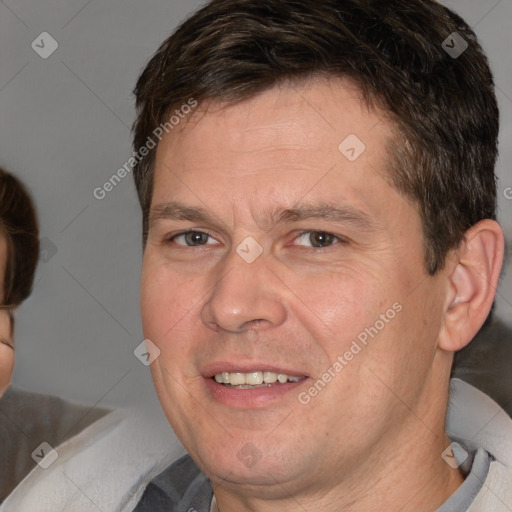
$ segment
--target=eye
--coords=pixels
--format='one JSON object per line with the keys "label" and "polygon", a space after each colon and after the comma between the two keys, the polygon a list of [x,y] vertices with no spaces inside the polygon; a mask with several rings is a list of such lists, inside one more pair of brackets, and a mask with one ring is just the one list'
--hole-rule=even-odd
{"label": "eye", "polygon": [[[178,245],[193,247],[204,245],[208,245],[219,244],[211,236],[206,233],[199,231],[188,231],[186,232],[180,233],[170,238],[169,241],[176,243]],[[214,242],[208,242],[209,240]]]}
{"label": "eye", "polygon": [[308,246],[318,248],[327,247],[342,241],[340,238],[330,233],[325,232],[321,231],[309,231],[301,234],[295,239],[295,243],[298,245]]}

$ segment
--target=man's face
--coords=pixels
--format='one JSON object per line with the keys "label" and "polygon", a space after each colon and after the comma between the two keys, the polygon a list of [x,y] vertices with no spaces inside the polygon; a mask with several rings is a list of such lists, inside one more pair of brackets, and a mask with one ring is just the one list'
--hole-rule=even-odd
{"label": "man's face", "polygon": [[[345,81],[314,81],[300,87],[280,86],[233,107],[211,104],[207,112],[198,112],[163,138],[157,153],[149,235],[143,263],[141,301],[144,335],[162,351],[151,367],[160,402],[175,432],[198,464],[214,481],[229,485],[286,485],[286,492],[336,481],[345,473],[366,470],[391,451],[430,437],[429,429],[441,428],[445,382],[436,368],[436,343],[441,324],[446,281],[426,275],[421,224],[417,209],[388,185],[386,144],[391,134],[390,123],[363,108],[356,89]],[[276,374],[292,377],[291,381],[248,385],[276,379]],[[443,399],[431,401],[435,389]]]}
{"label": "man's face", "polygon": [[[0,398],[8,387],[11,379],[14,363],[14,354],[12,332],[12,323],[8,309],[4,308],[0,308]],[[6,266],[8,253],[6,236],[0,235],[0,304],[3,304],[4,294],[4,285]]]}

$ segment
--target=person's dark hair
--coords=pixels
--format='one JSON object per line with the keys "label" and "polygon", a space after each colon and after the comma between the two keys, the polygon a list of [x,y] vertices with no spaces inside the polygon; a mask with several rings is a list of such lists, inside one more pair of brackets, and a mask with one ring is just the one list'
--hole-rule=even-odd
{"label": "person's dark hair", "polygon": [[17,306],[30,295],[32,288],[35,272],[39,256],[39,238],[37,218],[33,202],[25,187],[15,176],[0,168],[0,236],[6,237],[7,243],[7,258],[4,285],[4,298],[3,303],[10,306]]}
{"label": "person's dark hair", "polygon": [[[168,121],[173,109],[193,98],[200,103],[211,100],[232,104],[251,97],[282,82],[293,83],[317,76],[349,78],[358,86],[367,105],[385,113],[396,130],[390,145],[389,178],[395,188],[418,205],[424,231],[426,268],[431,275],[443,267],[447,253],[459,245],[466,230],[480,220],[496,216],[496,182],[494,172],[499,124],[499,116],[492,75],[486,58],[472,30],[458,15],[433,0],[213,0],[183,23],[160,47],[140,76],[135,89],[138,116],[134,125],[134,151],[147,144],[156,127]],[[148,216],[152,193],[156,147],[134,166],[133,173],[143,213],[144,242],[147,236]],[[459,36],[468,44],[467,49],[456,59],[445,50],[463,48]]]}

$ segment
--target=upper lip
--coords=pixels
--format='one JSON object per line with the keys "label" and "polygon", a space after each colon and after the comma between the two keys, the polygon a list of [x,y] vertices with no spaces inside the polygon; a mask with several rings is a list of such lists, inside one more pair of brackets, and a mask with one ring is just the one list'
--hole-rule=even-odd
{"label": "upper lip", "polygon": [[221,372],[240,373],[250,373],[260,371],[267,371],[274,372],[278,374],[284,374],[288,376],[294,376],[298,377],[307,376],[307,373],[301,371],[296,369],[291,369],[284,366],[277,365],[274,363],[259,361],[236,362],[222,361],[211,363],[206,365],[201,373],[205,377],[210,378]]}

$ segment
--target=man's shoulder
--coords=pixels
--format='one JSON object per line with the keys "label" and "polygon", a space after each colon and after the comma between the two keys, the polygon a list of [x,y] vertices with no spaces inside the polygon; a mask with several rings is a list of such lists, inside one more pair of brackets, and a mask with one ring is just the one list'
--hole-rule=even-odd
{"label": "man's shoulder", "polygon": [[197,466],[188,453],[176,461],[154,478],[147,486],[134,512],[157,512],[162,511],[171,512],[178,509],[185,510],[194,509],[198,512],[208,512],[213,494],[212,488],[209,480]]}

